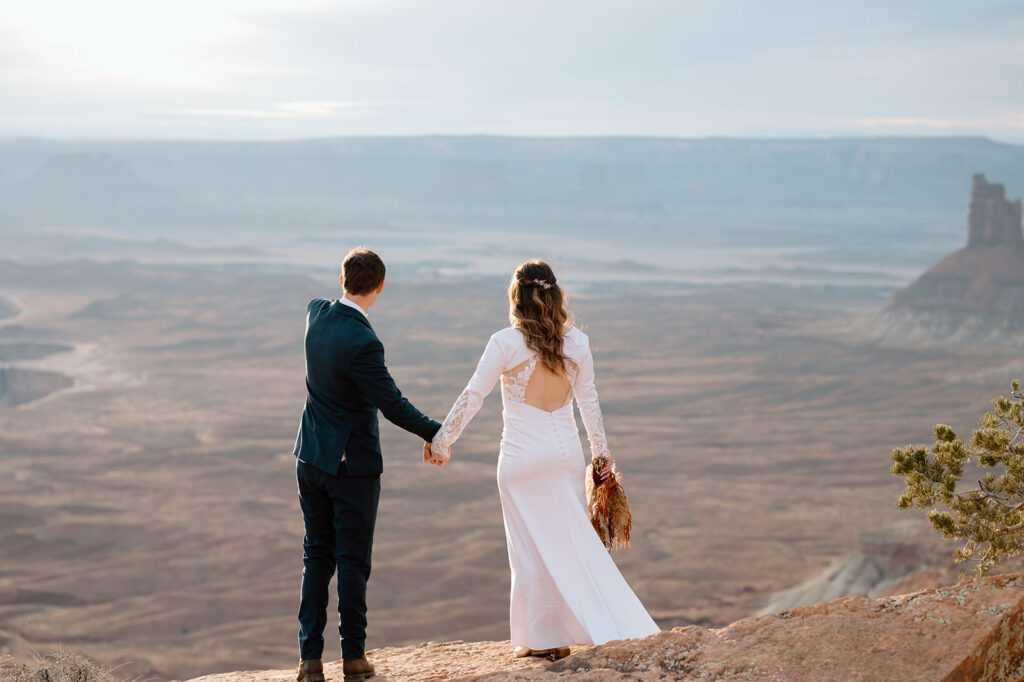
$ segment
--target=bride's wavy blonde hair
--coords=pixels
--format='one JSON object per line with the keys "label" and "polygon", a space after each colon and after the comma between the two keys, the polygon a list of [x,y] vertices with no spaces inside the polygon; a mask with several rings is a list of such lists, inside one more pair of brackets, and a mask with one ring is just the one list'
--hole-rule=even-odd
{"label": "bride's wavy blonde hair", "polygon": [[563,343],[563,335],[573,323],[573,317],[567,306],[566,295],[558,284],[552,269],[546,262],[536,259],[521,264],[512,275],[508,291],[510,304],[509,318],[512,327],[520,330],[524,335],[527,346],[538,353],[540,359],[547,368],[558,374],[565,375]]}

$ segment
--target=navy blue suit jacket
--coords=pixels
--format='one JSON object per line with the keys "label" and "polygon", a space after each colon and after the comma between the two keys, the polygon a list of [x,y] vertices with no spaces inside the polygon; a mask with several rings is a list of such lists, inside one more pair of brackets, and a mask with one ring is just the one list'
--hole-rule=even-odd
{"label": "navy blue suit jacket", "polygon": [[309,303],[305,336],[305,354],[307,395],[293,453],[300,459],[322,471],[336,476],[344,453],[349,476],[373,476],[382,473],[383,465],[379,438],[378,409],[390,421],[430,442],[441,425],[424,415],[402,396],[385,365],[383,346],[366,317],[357,310],[337,300],[315,299]]}

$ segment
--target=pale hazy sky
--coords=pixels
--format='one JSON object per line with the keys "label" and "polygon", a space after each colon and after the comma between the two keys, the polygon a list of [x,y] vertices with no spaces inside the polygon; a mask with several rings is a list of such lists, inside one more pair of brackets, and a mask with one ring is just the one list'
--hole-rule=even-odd
{"label": "pale hazy sky", "polygon": [[616,0],[351,0],[332,2],[286,2],[271,0],[68,0],[10,0],[0,12],[0,136],[211,138],[265,139],[370,134],[484,133],[542,135],[768,136],[874,134],[982,134],[1024,143],[1024,2],[979,0]]}

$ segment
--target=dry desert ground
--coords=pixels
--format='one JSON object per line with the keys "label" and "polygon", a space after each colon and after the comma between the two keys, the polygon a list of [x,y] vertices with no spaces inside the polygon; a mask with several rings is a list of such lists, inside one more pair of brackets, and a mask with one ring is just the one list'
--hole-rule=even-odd
{"label": "dry desert ground", "polygon": [[[0,274],[0,293],[10,301],[0,331],[5,396],[0,404],[0,650],[22,660],[62,645],[151,680],[183,679],[222,671],[289,667],[296,658],[296,622],[302,531],[291,450],[304,396],[302,342],[305,304],[313,296],[338,296],[336,280],[285,269],[76,261],[57,264],[7,264]],[[573,291],[574,310],[592,340],[610,445],[624,475],[635,518],[633,547],[614,555],[623,572],[661,626],[725,624],[755,612],[775,592],[800,582],[855,545],[861,533],[885,528],[910,514],[894,509],[901,484],[888,473],[890,449],[929,440],[933,423],[944,421],[967,434],[994,396],[1009,389],[1008,355],[878,347],[850,333],[850,321],[885,306],[884,297],[819,290],[766,291],[754,285],[697,292],[653,294],[644,286]],[[495,476],[501,395],[495,391],[454,449],[452,463],[442,469],[421,464],[416,437],[382,423],[385,470],[369,596],[371,648],[436,640],[506,640],[509,575]],[[468,282],[390,281],[371,315],[398,385],[417,406],[441,420],[468,378],[489,335],[507,324],[503,280],[484,278]],[[331,619],[326,657],[339,656]]]}

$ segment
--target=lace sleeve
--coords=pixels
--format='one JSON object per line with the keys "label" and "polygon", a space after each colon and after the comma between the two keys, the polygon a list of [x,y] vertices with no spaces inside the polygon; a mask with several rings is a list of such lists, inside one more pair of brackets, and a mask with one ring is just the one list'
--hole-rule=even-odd
{"label": "lace sleeve", "polygon": [[492,335],[469,382],[456,401],[432,441],[431,450],[437,457],[447,458],[451,446],[458,438],[468,423],[480,408],[485,398],[497,382],[504,367],[504,353],[496,338]]}
{"label": "lace sleeve", "polygon": [[584,354],[578,368],[573,385],[574,396],[578,405],[590,445],[592,459],[601,456],[610,457],[602,414],[595,384],[595,374],[592,353],[587,339],[584,348]]}

